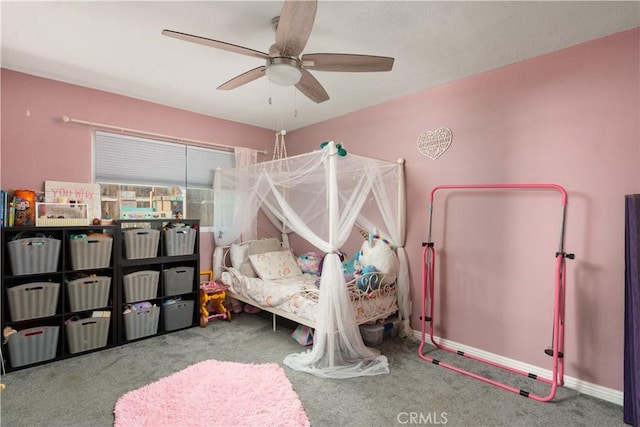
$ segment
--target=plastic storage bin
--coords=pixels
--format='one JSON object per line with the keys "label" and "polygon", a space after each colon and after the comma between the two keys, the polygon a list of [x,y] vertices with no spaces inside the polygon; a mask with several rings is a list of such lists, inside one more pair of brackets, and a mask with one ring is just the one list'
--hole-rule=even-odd
{"label": "plastic storage bin", "polygon": [[59,326],[41,326],[22,330],[8,337],[9,359],[12,367],[17,367],[30,364],[52,359],[56,356],[57,345],[59,332]]}
{"label": "plastic storage bin", "polygon": [[170,331],[187,327],[192,325],[193,320],[194,300],[184,300],[165,305],[163,307],[164,331]]}
{"label": "plastic storage bin", "polygon": [[60,240],[41,236],[43,237],[20,238],[7,242],[7,246],[11,263],[11,270],[13,275],[23,275],[53,272],[57,271],[61,242]]}
{"label": "plastic storage bin", "polygon": [[168,256],[185,255],[190,255],[194,253],[194,250],[197,230],[187,227],[168,228],[164,233],[164,236],[166,253]]}
{"label": "plastic storage bin", "polygon": [[85,237],[81,238],[74,238],[69,240],[72,269],[77,270],[101,268],[109,267],[111,258],[113,238],[109,237]]}
{"label": "plastic storage bin", "polygon": [[70,353],[77,353],[107,346],[108,333],[111,319],[108,317],[92,317],[66,323],[66,333]]}
{"label": "plastic storage bin", "polygon": [[398,335],[399,323],[399,319],[395,317],[386,319],[380,323],[372,324],[374,325],[360,325],[360,329],[361,335],[365,344],[368,345],[374,346],[382,344],[384,339],[396,337]]}
{"label": "plastic storage bin", "polygon": [[125,255],[126,259],[131,259],[152,258],[157,257],[160,231],[156,229],[130,229],[124,231],[125,251]]}
{"label": "plastic storage bin", "polygon": [[107,306],[109,301],[109,294],[111,283],[111,277],[105,276],[93,276],[91,277],[85,277],[69,281],[67,284],[67,291],[69,298],[69,303],[71,311],[83,311]]}
{"label": "plastic storage bin", "polygon": [[60,284],[51,282],[35,282],[16,286],[7,289],[10,316],[12,321],[18,321],[51,316],[55,315],[57,307]]}
{"label": "plastic storage bin", "polygon": [[164,284],[164,296],[170,296],[187,293],[193,291],[194,267],[183,266],[185,267],[176,267],[163,270]]}
{"label": "plastic storage bin", "polygon": [[151,270],[143,270],[124,275],[123,277],[125,298],[125,302],[129,303],[156,298],[159,278],[159,271]]}
{"label": "plastic storage bin", "polygon": [[133,310],[123,315],[125,324],[125,332],[127,341],[153,335],[157,333],[160,308],[155,306],[144,309]]}

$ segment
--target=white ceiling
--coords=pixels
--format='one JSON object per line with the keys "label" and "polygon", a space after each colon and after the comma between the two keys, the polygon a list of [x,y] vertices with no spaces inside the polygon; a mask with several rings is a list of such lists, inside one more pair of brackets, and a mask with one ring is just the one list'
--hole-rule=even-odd
{"label": "white ceiling", "polygon": [[[303,53],[347,53],[392,56],[395,60],[393,71],[377,73],[312,72],[329,94],[330,100],[316,105],[291,87],[281,88],[262,78],[230,91],[218,91],[216,87],[237,75],[263,64],[263,60],[161,36],[164,28],[214,39],[266,52],[276,38],[269,21],[281,11],[282,2],[264,1],[151,2],[93,1],[1,1],[1,67],[271,129],[292,130],[426,89],[640,25],[640,2],[587,1],[583,2],[539,1],[534,2],[382,1],[333,1],[319,0],[315,24]],[[92,117],[76,117],[87,121]]]}

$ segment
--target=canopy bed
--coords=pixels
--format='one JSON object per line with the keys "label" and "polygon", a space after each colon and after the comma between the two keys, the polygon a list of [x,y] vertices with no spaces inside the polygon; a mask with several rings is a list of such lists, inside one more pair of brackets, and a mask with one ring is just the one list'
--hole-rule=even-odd
{"label": "canopy bed", "polygon": [[407,336],[412,334],[409,322],[411,306],[407,255],[404,248],[405,236],[405,215],[404,161],[390,162],[348,153],[336,143],[328,142],[320,149],[309,153],[233,169],[217,169],[214,183],[214,232],[215,236],[214,271],[219,279],[226,248],[239,241],[242,234],[261,209],[282,233],[283,247],[289,247],[288,233],[294,232],[324,254],[319,286],[316,316],[311,324],[315,327],[313,348],[305,352],[288,355],[283,362],[293,369],[328,378],[339,378],[383,374],[389,371],[387,359],[376,350],[365,346],[362,340],[338,251],[346,242],[355,226],[379,237],[394,247],[397,258],[397,270],[394,287],[400,321],[400,335]]}
{"label": "canopy bed", "polygon": [[[301,262],[309,253],[304,253],[296,259],[291,252],[282,248],[279,240],[275,238],[266,238],[232,245],[225,257],[226,264],[222,269],[221,280],[228,288],[227,295],[235,299],[272,313],[273,323],[273,330],[276,330],[277,317],[283,317],[315,330],[318,317],[320,277],[316,271],[307,272]],[[395,281],[395,272],[388,274],[377,271],[354,274],[345,273],[347,291],[358,325],[388,318],[397,312],[397,291]],[[377,241],[373,245],[385,244]],[[395,254],[390,250],[395,259]]]}

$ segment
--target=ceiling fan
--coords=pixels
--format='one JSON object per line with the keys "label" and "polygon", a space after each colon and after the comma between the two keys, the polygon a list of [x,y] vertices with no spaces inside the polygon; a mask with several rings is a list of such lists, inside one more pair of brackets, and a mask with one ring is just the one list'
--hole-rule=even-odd
{"label": "ceiling fan", "polygon": [[378,56],[334,53],[323,53],[305,54],[300,56],[305,47],[314,23],[317,7],[317,1],[285,0],[280,16],[272,19],[272,25],[276,32],[275,43],[269,49],[269,53],[265,53],[237,45],[166,29],[162,31],[163,35],[265,60],[265,65],[255,68],[235,77],[219,86],[218,90],[228,90],[236,88],[266,75],[272,83],[284,86],[294,85],[297,89],[314,102],[319,103],[329,100],[329,96],[323,87],[308,70],[344,72],[368,72],[391,71],[395,58]]}

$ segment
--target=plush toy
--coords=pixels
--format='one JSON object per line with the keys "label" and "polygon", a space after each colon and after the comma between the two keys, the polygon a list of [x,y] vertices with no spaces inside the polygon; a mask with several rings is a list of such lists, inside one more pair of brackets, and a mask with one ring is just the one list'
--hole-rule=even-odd
{"label": "plush toy", "polygon": [[354,279],[357,268],[356,267],[357,262],[354,257],[350,259],[347,259],[342,262],[343,269],[344,273],[345,281],[349,282],[350,281]]}
{"label": "plush toy", "polygon": [[317,253],[313,252],[307,252],[300,255],[297,259],[297,264],[300,268],[303,273],[307,273],[317,275],[321,273],[320,265],[322,258]]}
{"label": "plush toy", "polygon": [[374,235],[369,235],[369,237],[362,245],[360,250],[357,255],[357,261],[364,269],[368,266],[373,266],[377,272],[381,272],[383,276],[380,285],[395,283],[396,276],[398,269],[398,263],[397,256],[393,250],[387,242],[379,238],[375,238]]}

